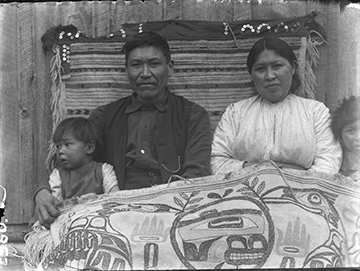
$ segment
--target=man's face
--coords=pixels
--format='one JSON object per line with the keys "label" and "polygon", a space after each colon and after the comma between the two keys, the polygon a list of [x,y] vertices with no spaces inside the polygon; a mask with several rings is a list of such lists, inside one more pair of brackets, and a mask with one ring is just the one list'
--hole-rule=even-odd
{"label": "man's face", "polygon": [[168,77],[172,75],[173,71],[173,63],[171,62],[167,63],[166,58],[162,52],[162,51],[155,47],[151,46],[147,46],[145,47],[139,47],[130,52],[126,68],[127,77],[132,88],[137,95],[137,98],[144,103],[153,103],[162,98],[165,94],[165,90],[168,81]]}

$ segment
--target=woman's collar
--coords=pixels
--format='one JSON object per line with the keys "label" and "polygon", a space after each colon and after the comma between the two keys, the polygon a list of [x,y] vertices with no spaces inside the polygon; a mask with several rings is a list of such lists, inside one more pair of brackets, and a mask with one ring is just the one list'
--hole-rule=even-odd
{"label": "woman's collar", "polygon": [[265,99],[261,96],[258,94],[262,101],[267,104],[274,106],[276,106],[285,102],[288,100],[290,100],[294,95],[293,93],[289,92],[286,96],[279,101],[277,102],[271,102]]}

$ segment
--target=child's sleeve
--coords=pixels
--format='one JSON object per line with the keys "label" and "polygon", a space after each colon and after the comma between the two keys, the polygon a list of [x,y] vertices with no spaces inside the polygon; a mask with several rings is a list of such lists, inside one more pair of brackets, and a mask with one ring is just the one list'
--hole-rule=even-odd
{"label": "child's sleeve", "polygon": [[60,177],[60,175],[58,169],[54,169],[50,176],[49,180],[49,184],[52,195],[61,201],[63,200],[62,193],[62,189],[61,187],[62,183]]}
{"label": "child's sleeve", "polygon": [[102,167],[103,177],[103,189],[105,193],[108,193],[116,188],[116,192],[117,191],[119,190],[117,178],[114,170],[112,165],[105,163],[104,163]]}

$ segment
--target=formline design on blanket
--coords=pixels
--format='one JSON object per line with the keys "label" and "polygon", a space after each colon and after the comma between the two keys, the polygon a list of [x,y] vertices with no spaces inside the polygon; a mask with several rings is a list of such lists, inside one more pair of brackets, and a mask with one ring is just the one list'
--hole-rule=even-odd
{"label": "formline design on blanket", "polygon": [[50,252],[42,258],[39,269],[50,270],[65,270],[69,268],[130,269],[191,269],[288,268],[360,267],[359,231],[360,211],[358,207],[360,203],[359,185],[339,175],[331,175],[290,170],[284,171],[268,163],[241,171],[235,174],[212,176],[176,182],[151,188],[131,191],[121,191],[112,196],[100,195],[87,195],[79,199],[79,203],[65,208],[62,214],[51,227]]}

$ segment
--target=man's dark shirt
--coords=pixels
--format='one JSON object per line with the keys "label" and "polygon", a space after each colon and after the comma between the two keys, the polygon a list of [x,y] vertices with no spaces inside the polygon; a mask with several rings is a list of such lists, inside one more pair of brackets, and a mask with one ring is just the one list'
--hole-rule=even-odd
{"label": "man's dark shirt", "polygon": [[131,103],[125,111],[128,116],[128,136],[126,150],[126,160],[125,164],[126,168],[125,179],[125,189],[132,189],[141,186],[137,183],[139,182],[146,187],[161,183],[161,175],[155,147],[155,140],[157,137],[159,129],[159,124],[161,124],[165,116],[165,112],[167,108],[167,92],[166,95],[159,101],[154,104],[145,104],[140,101],[133,95],[131,98]]}

